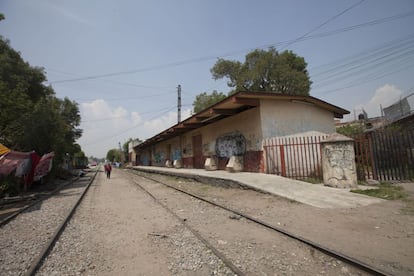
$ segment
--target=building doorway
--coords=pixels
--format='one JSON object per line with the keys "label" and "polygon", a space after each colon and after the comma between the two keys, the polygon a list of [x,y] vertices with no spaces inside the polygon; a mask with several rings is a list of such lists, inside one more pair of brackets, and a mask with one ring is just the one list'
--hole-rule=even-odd
{"label": "building doorway", "polygon": [[202,135],[197,135],[192,137],[193,157],[194,162],[193,167],[199,169],[200,169],[204,168],[204,161],[202,149]]}

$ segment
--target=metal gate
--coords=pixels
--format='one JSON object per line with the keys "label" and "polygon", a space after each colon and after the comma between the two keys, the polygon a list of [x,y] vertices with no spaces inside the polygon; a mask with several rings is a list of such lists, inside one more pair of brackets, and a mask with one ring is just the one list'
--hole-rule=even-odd
{"label": "metal gate", "polygon": [[321,146],[320,142],[328,136],[320,136],[290,137],[282,137],[265,139],[263,144],[265,165],[264,168],[265,173],[281,175],[282,176],[297,179],[306,180],[310,179],[319,180],[323,179],[321,164]]}
{"label": "metal gate", "polygon": [[355,150],[357,169],[358,179],[365,181],[371,179],[383,181],[392,180],[410,180],[414,179],[414,130],[383,129],[358,135],[354,137],[355,143]]}

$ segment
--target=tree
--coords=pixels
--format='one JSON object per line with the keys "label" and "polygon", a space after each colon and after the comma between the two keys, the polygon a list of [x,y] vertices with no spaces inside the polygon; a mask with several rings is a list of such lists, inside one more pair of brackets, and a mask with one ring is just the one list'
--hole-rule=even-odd
{"label": "tree", "polygon": [[211,94],[207,94],[207,92],[204,92],[196,96],[196,98],[193,103],[193,113],[197,113],[206,108],[220,101],[226,97],[225,93],[217,92],[215,89]]}
{"label": "tree", "polygon": [[283,94],[300,95],[309,95],[311,82],[306,69],[307,64],[303,58],[298,56],[290,51],[285,51],[281,53],[277,52],[275,48],[271,47],[268,51],[257,49],[247,54],[244,63],[237,61],[232,61],[221,59],[218,60],[211,70],[210,70],[215,80],[224,78],[225,77],[229,79],[228,86],[235,89],[231,92],[244,91],[253,91],[257,92],[262,91],[279,93]]}
{"label": "tree", "polygon": [[52,87],[44,85],[46,78],[42,68],[32,67],[21,58],[20,54],[10,47],[8,42],[0,36],[0,142],[8,147],[18,151],[35,151],[40,154],[55,151],[55,159],[58,164],[66,155],[73,156],[81,151],[80,146],[74,142],[81,136],[82,132],[78,127],[80,123],[80,115],[77,103],[66,98],[62,100],[56,97]]}
{"label": "tree", "polygon": [[121,158],[122,152],[118,149],[110,149],[107,153],[106,158],[108,161],[113,162],[121,162]]}

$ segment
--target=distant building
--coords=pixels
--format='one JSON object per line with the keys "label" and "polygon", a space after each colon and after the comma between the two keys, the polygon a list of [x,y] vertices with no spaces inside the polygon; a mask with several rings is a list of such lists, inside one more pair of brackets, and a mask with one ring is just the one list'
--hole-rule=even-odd
{"label": "distant building", "polygon": [[137,146],[142,142],[138,139],[137,139],[128,143],[128,164],[132,166],[135,166],[137,163],[137,155],[134,149]]}

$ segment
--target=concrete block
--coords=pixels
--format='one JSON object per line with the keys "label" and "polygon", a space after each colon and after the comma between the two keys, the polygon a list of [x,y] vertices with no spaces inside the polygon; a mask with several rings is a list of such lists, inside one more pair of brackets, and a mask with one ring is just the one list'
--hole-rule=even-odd
{"label": "concrete block", "polygon": [[357,179],[354,148],[353,140],[347,137],[337,134],[333,134],[325,140],[321,142],[322,146],[322,165],[324,184],[328,186],[340,188],[357,188]]}
{"label": "concrete block", "polygon": [[239,172],[243,170],[243,156],[231,156],[229,160],[229,161],[226,166],[226,170],[229,172]]}
{"label": "concrete block", "polygon": [[210,157],[206,159],[205,162],[204,166],[206,170],[210,171],[217,170],[218,168],[216,163],[215,158]]}
{"label": "concrete block", "polygon": [[182,167],[182,165],[181,160],[174,160],[173,164],[174,168],[178,169]]}
{"label": "concrete block", "polygon": [[165,167],[171,168],[173,165],[171,161],[170,160],[166,160],[165,165]]}

